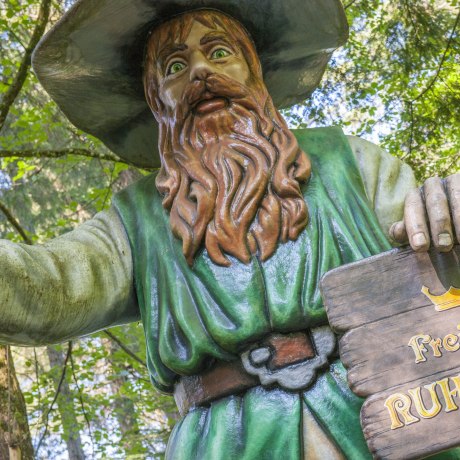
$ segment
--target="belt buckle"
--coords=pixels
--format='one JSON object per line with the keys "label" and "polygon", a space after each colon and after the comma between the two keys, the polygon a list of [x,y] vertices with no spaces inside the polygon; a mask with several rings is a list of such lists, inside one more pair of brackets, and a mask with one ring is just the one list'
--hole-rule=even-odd
{"label": "belt buckle", "polygon": [[262,385],[269,386],[276,384],[284,389],[294,391],[307,389],[316,379],[317,371],[328,366],[328,359],[335,349],[336,343],[336,336],[328,326],[323,326],[311,329],[309,335],[305,332],[287,335],[279,334],[274,334],[259,344],[242,353],[241,358],[244,369],[250,374],[258,377]]}

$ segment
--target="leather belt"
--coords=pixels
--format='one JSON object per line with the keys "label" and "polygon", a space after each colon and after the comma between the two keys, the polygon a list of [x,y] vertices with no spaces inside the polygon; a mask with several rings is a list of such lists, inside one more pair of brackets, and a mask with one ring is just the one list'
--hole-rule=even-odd
{"label": "leather belt", "polygon": [[[182,377],[175,387],[174,396],[180,413],[183,417],[191,408],[207,404],[223,397],[239,393],[261,384],[258,377],[247,372],[240,360],[229,362],[219,361],[209,369],[197,375]],[[261,348],[270,350],[269,368],[274,370],[304,362],[316,356],[315,349],[308,333],[303,332],[288,334],[274,334],[258,344]]]}

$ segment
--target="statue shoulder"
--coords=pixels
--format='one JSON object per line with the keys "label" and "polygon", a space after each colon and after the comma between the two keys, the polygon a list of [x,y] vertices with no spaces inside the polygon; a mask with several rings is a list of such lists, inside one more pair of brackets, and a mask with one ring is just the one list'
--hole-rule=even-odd
{"label": "statue shoulder", "polygon": [[388,236],[389,229],[392,223],[401,220],[405,198],[408,192],[417,187],[416,179],[411,168],[398,158],[390,154],[376,144],[356,136],[347,136],[347,138],[359,169],[365,188],[367,197],[377,216],[382,227]]}
{"label": "statue shoulder", "polygon": [[355,158],[363,180],[368,196],[372,203],[379,186],[385,185],[393,188],[399,185],[407,184],[411,188],[415,188],[416,184],[415,177],[411,167],[395,156],[393,156],[377,145],[360,137],[348,135],[347,138],[352,152]]}
{"label": "statue shoulder", "polygon": [[327,169],[331,167],[343,167],[348,170],[352,170],[356,168],[355,160],[346,136],[340,127],[336,126],[323,127],[296,129],[292,131],[298,142],[301,149],[305,151],[312,161],[314,168]]}
{"label": "statue shoulder", "polygon": [[137,180],[113,196],[113,203],[115,207],[119,212],[124,209],[128,210],[133,208],[138,209],[146,202],[153,203],[159,202],[161,206],[162,198],[156,187],[155,182],[158,171],[152,173]]}

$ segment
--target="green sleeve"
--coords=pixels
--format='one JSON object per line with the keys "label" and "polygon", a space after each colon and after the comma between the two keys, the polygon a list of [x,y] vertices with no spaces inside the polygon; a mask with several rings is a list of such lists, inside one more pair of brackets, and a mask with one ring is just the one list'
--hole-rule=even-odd
{"label": "green sleeve", "polygon": [[355,136],[347,136],[352,150],[355,156],[364,183],[367,196],[382,228],[388,237],[390,227],[395,222],[402,220],[403,216],[405,198],[408,192],[412,189],[417,188],[416,182],[412,169],[399,159],[391,155],[376,145],[370,142]]}
{"label": "green sleeve", "polygon": [[31,246],[0,240],[0,342],[22,345],[38,345],[63,341],[121,323],[140,319],[133,288],[133,272],[130,246],[123,226],[115,210],[111,210],[99,213],[94,218],[72,231],[43,245]]}

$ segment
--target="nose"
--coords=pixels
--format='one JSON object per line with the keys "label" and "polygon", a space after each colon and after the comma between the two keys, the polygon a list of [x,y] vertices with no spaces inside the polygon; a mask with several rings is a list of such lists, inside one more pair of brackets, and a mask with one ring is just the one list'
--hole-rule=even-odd
{"label": "nose", "polygon": [[190,67],[190,81],[193,82],[199,80],[205,80],[209,75],[213,73],[212,63],[201,53],[196,53],[192,58],[189,63]]}

